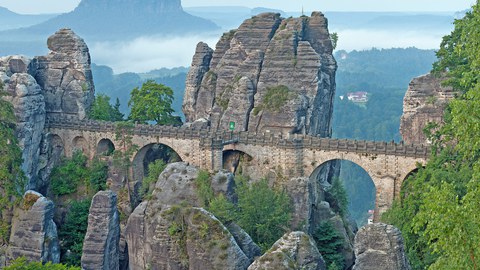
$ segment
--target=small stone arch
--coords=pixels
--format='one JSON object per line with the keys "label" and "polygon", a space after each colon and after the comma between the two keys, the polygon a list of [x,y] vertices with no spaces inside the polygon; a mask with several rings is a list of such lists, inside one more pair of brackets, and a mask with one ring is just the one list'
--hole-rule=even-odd
{"label": "small stone arch", "polygon": [[59,135],[55,134],[49,134],[48,136],[47,134],[47,139],[50,145],[50,147],[49,151],[51,151],[51,156],[59,157],[64,155],[66,153],[64,152],[65,146],[63,140]]}
{"label": "small stone arch", "polygon": [[[158,159],[163,159],[167,163],[172,162],[183,161],[179,154],[171,147],[165,144],[159,143],[150,143],[143,146],[134,156],[132,162],[133,179],[136,181],[142,181],[144,177],[148,171],[148,164]],[[164,155],[161,154],[165,151],[169,152]]]}
{"label": "small stone arch", "polygon": [[96,152],[97,155],[108,156],[112,154],[115,149],[115,145],[110,139],[104,138],[97,143]]}
{"label": "small stone arch", "polygon": [[[321,182],[319,184],[324,188],[329,188],[331,184],[332,178],[337,176],[342,180],[349,199],[349,206],[348,206],[351,216],[356,220],[358,225],[373,222],[374,218],[374,211],[376,210],[377,198],[377,186],[373,177],[362,165],[349,159],[334,158],[324,161],[315,168],[309,177]],[[361,199],[358,195],[357,192],[364,194]]]}
{"label": "small stone arch", "polygon": [[81,152],[88,156],[88,149],[89,149],[87,141],[84,137],[80,136],[78,136],[74,138],[72,142],[73,148],[73,152],[76,150],[83,151]]}
{"label": "small stone arch", "polygon": [[247,170],[249,166],[252,162],[253,161],[253,157],[246,153],[242,151],[232,149],[228,149],[223,151],[222,158],[223,169],[235,174],[238,171],[240,174],[244,172],[244,170]]}

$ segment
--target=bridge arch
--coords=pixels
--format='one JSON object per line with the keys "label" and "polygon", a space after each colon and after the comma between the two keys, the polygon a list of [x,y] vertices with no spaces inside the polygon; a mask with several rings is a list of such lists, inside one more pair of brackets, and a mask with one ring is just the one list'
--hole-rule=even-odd
{"label": "bridge arch", "polygon": [[55,134],[48,134],[47,136],[47,140],[50,142],[51,150],[54,154],[53,156],[57,156],[57,157],[66,155],[65,154],[65,145],[63,140],[59,135]]}
{"label": "bridge arch", "polygon": [[222,159],[223,169],[224,169],[232,173],[246,173],[245,170],[248,170],[249,165],[253,162],[253,157],[244,152],[239,150],[229,149],[228,150],[224,150],[222,154]]}
{"label": "bridge arch", "polygon": [[150,143],[145,145],[137,151],[132,160],[133,176],[134,181],[142,181],[144,176],[148,173],[148,165],[156,160],[161,159],[166,163],[181,161],[184,161],[177,152],[173,148],[166,144],[160,143]]}
{"label": "bridge arch", "polygon": [[114,149],[115,151],[115,146],[113,142],[109,139],[107,138],[103,138],[99,140],[96,146],[96,154],[99,155],[108,156],[113,153]]}
{"label": "bridge arch", "polygon": [[[359,226],[363,226],[369,222],[373,221],[373,216],[371,211],[375,209],[376,193],[376,188],[373,179],[366,170],[359,165],[349,160],[331,159],[321,164],[315,169],[310,177],[320,182],[320,185],[328,187],[338,180],[342,183],[345,191],[348,197],[348,209],[351,217],[356,221]],[[326,179],[323,177],[318,177],[322,172],[328,175],[329,171],[327,170],[331,170],[329,177],[329,183],[325,183]],[[339,173],[338,178],[333,177],[334,173]],[[333,201],[334,199],[327,196],[327,200]],[[338,207],[334,202],[334,207]],[[339,172],[337,170],[339,167]]]}
{"label": "bridge arch", "polygon": [[82,136],[77,136],[73,139],[72,143],[74,152],[75,150],[79,150],[81,151],[86,155],[88,156],[89,151],[89,145],[86,139]]}

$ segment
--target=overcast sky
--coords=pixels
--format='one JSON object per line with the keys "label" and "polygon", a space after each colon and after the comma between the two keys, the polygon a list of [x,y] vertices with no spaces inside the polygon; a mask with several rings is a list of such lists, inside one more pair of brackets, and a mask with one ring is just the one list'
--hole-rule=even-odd
{"label": "overcast sky", "polygon": [[[286,11],[300,11],[303,5],[305,11],[319,10],[324,12],[329,11],[457,11],[464,10],[470,7],[474,4],[475,0],[182,0],[183,6],[198,6],[221,5],[256,7],[266,7],[280,9]],[[6,7],[13,11],[20,13],[58,13],[71,11],[77,6],[80,0],[0,0],[0,6]]]}

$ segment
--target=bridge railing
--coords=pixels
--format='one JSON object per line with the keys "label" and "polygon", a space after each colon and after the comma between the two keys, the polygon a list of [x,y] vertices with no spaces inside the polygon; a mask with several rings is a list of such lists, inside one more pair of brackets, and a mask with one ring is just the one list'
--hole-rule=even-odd
{"label": "bridge railing", "polygon": [[[291,134],[285,135],[280,133],[276,134],[272,133],[262,133],[219,131],[213,131],[208,128],[193,128],[184,126],[180,127],[152,125],[134,124],[133,133],[138,136],[156,136],[169,138],[188,139],[195,139],[207,144],[226,144],[234,143],[264,146],[273,146],[288,149],[305,149],[305,148],[328,151],[343,151],[364,154],[380,154],[421,158],[428,158],[431,152],[430,146],[416,145],[406,145],[402,143],[366,141],[362,140],[334,139],[297,134]],[[116,124],[111,122],[90,120],[80,120],[74,117],[58,116],[48,116],[46,122],[46,128],[69,129],[96,132],[115,132],[116,128]]]}

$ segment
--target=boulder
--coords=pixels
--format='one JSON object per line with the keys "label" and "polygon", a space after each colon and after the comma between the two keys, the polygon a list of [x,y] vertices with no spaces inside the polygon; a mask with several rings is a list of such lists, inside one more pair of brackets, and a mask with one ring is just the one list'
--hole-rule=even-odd
{"label": "boulder", "polygon": [[410,83],[403,102],[403,112],[400,125],[400,131],[403,141],[408,144],[429,144],[423,130],[430,121],[441,125],[443,122],[444,110],[450,100],[454,98],[456,92],[450,87],[446,87],[441,84],[445,78],[439,78],[431,74],[427,74],[413,79]]}
{"label": "boulder", "polygon": [[60,259],[60,251],[56,225],[53,220],[54,212],[54,203],[43,196],[43,195],[34,191],[27,191],[24,195],[24,202],[23,209],[17,209],[12,222],[10,240],[7,253],[7,264],[17,258],[24,257],[29,261],[34,261],[59,263]]}
{"label": "boulder", "polygon": [[231,222],[225,225],[229,231],[233,236],[240,248],[248,258],[251,264],[253,262],[255,258],[261,255],[261,250],[259,246],[253,242],[252,238],[239,226],[235,223]]}
{"label": "boulder", "polygon": [[78,36],[70,29],[61,29],[53,35],[49,37],[47,42],[50,52],[48,55],[35,57],[30,64],[30,72],[44,91],[47,114],[64,115],[72,115],[80,119],[84,119],[89,108],[93,102],[94,98],[94,87],[92,74],[90,66],[91,62],[88,48],[83,39]]}
{"label": "boulder", "polygon": [[379,223],[374,223],[362,227],[357,233],[355,237],[355,246],[354,244],[356,258],[353,270],[407,270],[411,269],[406,256],[403,240],[400,230],[390,225]]}
{"label": "boulder", "polygon": [[[207,119],[214,130],[228,130],[229,122],[236,122],[235,131],[301,133],[326,137],[331,135],[332,102],[335,90],[335,82],[336,62],[332,55],[332,46],[325,17],[319,12],[315,12],[309,17],[283,19],[277,13],[264,13],[245,20],[238,29],[225,33],[218,42],[213,52],[206,44],[200,43],[197,47],[188,78],[183,109],[188,123],[201,119]],[[272,106],[272,100],[281,101]]]}
{"label": "boulder", "polygon": [[269,269],[276,270],[292,270],[296,269],[315,270],[326,270],[326,265],[313,240],[309,235],[303,232],[295,231],[296,232],[287,233],[280,239],[262,256],[256,259],[248,268],[248,270],[265,270]]}
{"label": "boulder", "polygon": [[83,245],[83,250],[81,260],[82,269],[87,270],[115,270],[119,269],[119,247],[120,231],[119,214],[117,208],[117,195],[112,191],[100,191],[93,197],[88,218],[88,226]]}

